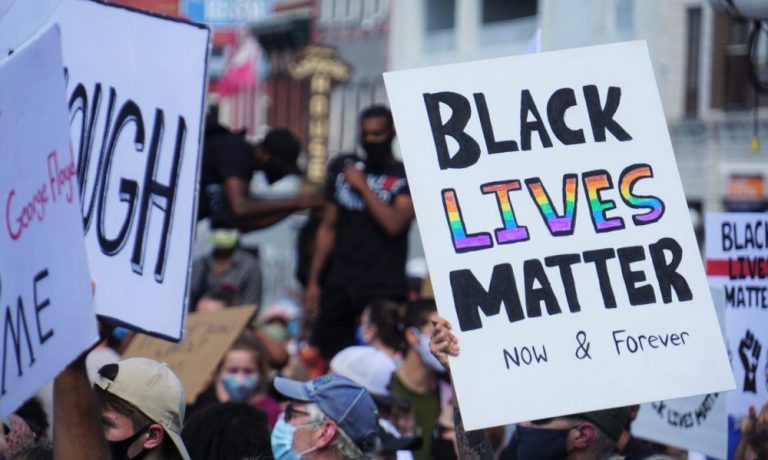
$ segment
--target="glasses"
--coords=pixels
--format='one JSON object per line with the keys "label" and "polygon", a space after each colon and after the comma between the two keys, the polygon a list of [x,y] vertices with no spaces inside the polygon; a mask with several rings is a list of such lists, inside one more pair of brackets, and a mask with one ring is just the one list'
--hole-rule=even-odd
{"label": "glasses", "polygon": [[290,402],[286,407],[284,413],[284,421],[289,422],[297,416],[307,416],[311,415],[308,412],[299,410],[294,407]]}

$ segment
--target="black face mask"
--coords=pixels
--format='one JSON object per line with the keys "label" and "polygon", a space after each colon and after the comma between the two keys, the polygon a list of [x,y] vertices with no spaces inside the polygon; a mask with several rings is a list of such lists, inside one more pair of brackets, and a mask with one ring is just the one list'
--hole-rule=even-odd
{"label": "black face mask", "polygon": [[[128,450],[135,441],[149,430],[150,425],[149,425],[137,431],[132,435],[125,439],[118,441],[108,441],[107,443],[113,460],[128,460]],[[139,460],[144,458],[149,452],[143,449],[142,451],[130,460]]]}
{"label": "black face mask", "polygon": [[440,438],[433,438],[431,446],[431,454],[433,459],[448,460],[457,460],[457,456],[455,451],[453,442],[452,441]]}
{"label": "black face mask", "polygon": [[392,138],[378,142],[363,142],[362,146],[367,155],[366,164],[368,170],[380,170],[384,167],[391,156],[391,146],[393,139]]}
{"label": "black face mask", "polygon": [[517,460],[559,460],[564,459],[568,456],[567,446],[568,434],[571,429],[551,429],[524,427],[518,425],[517,432],[519,443],[517,450]]}

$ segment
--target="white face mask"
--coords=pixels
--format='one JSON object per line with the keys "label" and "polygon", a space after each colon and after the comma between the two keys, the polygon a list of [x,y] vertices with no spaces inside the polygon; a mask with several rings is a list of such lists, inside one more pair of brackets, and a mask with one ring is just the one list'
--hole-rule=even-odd
{"label": "white face mask", "polygon": [[430,341],[430,337],[424,334],[418,329],[414,327],[413,330],[419,339],[419,343],[415,349],[418,353],[424,365],[433,370],[440,373],[445,372],[445,368],[431,352],[429,348]]}

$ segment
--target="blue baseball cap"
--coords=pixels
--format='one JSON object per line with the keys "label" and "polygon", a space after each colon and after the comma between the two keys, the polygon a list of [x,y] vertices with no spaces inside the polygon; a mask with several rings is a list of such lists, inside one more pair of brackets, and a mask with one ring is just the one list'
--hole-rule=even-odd
{"label": "blue baseball cap", "polygon": [[378,413],[375,403],[365,388],[358,384],[344,377],[336,375],[325,375],[306,382],[302,382],[280,377],[275,378],[274,385],[278,392],[290,399],[316,404],[327,417],[335,422],[346,435],[365,453],[369,453],[376,449],[378,442]]}

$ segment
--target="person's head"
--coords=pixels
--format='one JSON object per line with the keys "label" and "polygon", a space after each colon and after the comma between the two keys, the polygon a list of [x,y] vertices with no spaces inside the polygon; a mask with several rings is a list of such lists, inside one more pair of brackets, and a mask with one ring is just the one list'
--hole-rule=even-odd
{"label": "person's head", "polygon": [[256,395],[262,393],[267,389],[269,372],[264,355],[258,342],[250,333],[248,331],[237,339],[221,361],[217,375],[217,385],[228,397],[227,401],[246,402]]}
{"label": "person's head", "polygon": [[617,408],[588,412],[518,424],[517,433],[519,444],[517,450],[517,459],[522,460],[538,459],[543,460],[552,460],[566,458],[574,460],[587,459],[604,459],[613,451],[619,438],[623,431],[629,412],[628,407]]}
{"label": "person's head", "polygon": [[389,386],[392,376],[396,369],[395,362],[384,352],[369,346],[352,346],[344,349],[335,355],[330,364],[330,368],[333,373],[349,379],[363,386],[374,397],[389,397],[391,393]]}
{"label": "person's head", "polygon": [[268,422],[266,414],[247,404],[229,402],[209,406],[191,416],[184,425],[182,436],[191,458],[211,460],[246,459],[272,459],[272,454]]}
{"label": "person's head", "polygon": [[438,372],[443,372],[445,369],[429,350],[429,343],[433,328],[432,322],[437,319],[437,310],[434,300],[420,300],[407,306],[403,319],[403,323],[405,330],[405,338],[407,347],[406,358],[417,356],[426,367]]}
{"label": "person's head", "polygon": [[33,432],[35,435],[36,439],[40,440],[48,437],[48,432],[49,424],[47,416],[39,400],[35,397],[29,399],[20,407],[15,412],[15,414],[22,418]]}
{"label": "person's head", "polygon": [[230,259],[239,245],[240,236],[240,232],[236,229],[229,225],[221,224],[214,222],[208,237],[212,250],[211,255],[213,259],[222,260]]}
{"label": "person's head", "polygon": [[746,448],[744,460],[759,460],[768,459],[768,429],[764,428],[758,428],[746,434],[747,437],[746,442]]}
{"label": "person's head", "polygon": [[366,162],[370,168],[379,168],[385,165],[393,159],[391,147],[392,142],[395,136],[394,124],[391,112],[386,106],[380,105],[373,105],[361,111],[360,120],[360,143],[367,156]]}
{"label": "person's head", "polygon": [[361,345],[370,345],[379,348],[385,347],[390,350],[399,351],[403,348],[403,324],[400,317],[400,305],[394,302],[383,300],[376,300],[367,306],[363,311],[360,318],[360,324],[357,333],[357,338]]}
{"label": "person's head", "polygon": [[287,175],[300,173],[297,164],[297,160],[301,150],[300,143],[290,130],[283,128],[276,128],[269,131],[262,141],[254,148],[254,163],[256,167],[264,172],[269,183],[273,184]]}
{"label": "person's head", "polygon": [[114,364],[105,365],[99,371],[94,388],[101,410],[101,418],[105,437],[111,450],[113,459],[128,459],[149,453],[155,453],[155,458],[188,460],[189,456],[181,439],[180,433],[186,407],[184,391],[181,383],[172,371],[165,365],[146,358],[129,358]]}
{"label": "person's head", "polygon": [[271,439],[273,451],[276,460],[302,457],[355,460],[368,458],[380,448],[380,440],[378,434],[378,417],[376,407],[369,393],[360,385],[340,376],[332,375],[325,375],[305,383],[279,377],[275,379],[275,389],[289,400],[284,413],[275,426]]}

